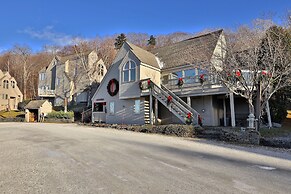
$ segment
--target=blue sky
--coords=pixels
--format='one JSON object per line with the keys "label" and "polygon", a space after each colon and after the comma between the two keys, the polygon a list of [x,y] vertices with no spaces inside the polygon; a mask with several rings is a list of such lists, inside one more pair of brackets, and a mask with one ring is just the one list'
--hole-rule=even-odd
{"label": "blue sky", "polygon": [[253,19],[263,17],[271,13],[276,15],[277,19],[289,10],[291,10],[291,0],[203,0],[199,1],[191,0],[134,0],[126,0],[120,1],[106,0],[104,1],[90,0],[15,0],[5,1],[1,1],[0,22],[1,26],[0,31],[0,52],[11,47],[16,44],[27,45],[33,48],[34,51],[41,49],[43,44],[55,44],[64,45],[70,43],[73,37],[78,37],[88,39],[98,36],[103,36],[115,34],[123,32],[142,32],[150,34],[165,34],[178,31],[193,32],[197,32],[207,28],[234,28],[242,24],[249,24]]}

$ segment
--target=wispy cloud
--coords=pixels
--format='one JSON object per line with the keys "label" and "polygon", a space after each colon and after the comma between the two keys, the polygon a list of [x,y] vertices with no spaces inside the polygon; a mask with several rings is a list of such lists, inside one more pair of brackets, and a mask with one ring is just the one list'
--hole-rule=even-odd
{"label": "wispy cloud", "polygon": [[27,28],[23,30],[20,31],[20,33],[23,33],[28,35],[32,37],[37,39],[50,41],[51,43],[63,46],[65,45],[72,44],[76,44],[76,43],[86,39],[81,37],[69,35],[67,34],[56,32],[54,30],[54,26],[46,26],[46,27],[40,30],[36,30],[32,28]]}

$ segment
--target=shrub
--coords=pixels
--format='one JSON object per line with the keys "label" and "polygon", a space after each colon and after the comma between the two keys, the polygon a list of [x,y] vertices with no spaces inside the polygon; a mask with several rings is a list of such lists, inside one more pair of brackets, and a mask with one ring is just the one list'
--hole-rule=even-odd
{"label": "shrub", "polygon": [[66,112],[66,113],[63,111],[54,111],[50,113],[48,113],[47,117],[50,118],[65,119],[72,119],[74,116],[74,112],[70,111],[71,112]]}

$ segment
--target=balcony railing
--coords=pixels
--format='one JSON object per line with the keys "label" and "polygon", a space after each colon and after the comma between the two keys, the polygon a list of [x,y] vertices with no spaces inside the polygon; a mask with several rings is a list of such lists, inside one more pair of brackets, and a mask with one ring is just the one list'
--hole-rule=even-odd
{"label": "balcony railing", "polygon": [[182,87],[179,86],[178,84],[179,80],[178,78],[174,79],[164,80],[163,79],[162,84],[168,88],[168,89],[173,90],[179,89],[180,90],[182,88],[183,90],[192,89],[190,90],[201,89],[202,87],[206,88],[210,88],[215,85],[217,86],[221,86],[222,88],[222,84],[219,81],[217,77],[218,76],[210,75],[204,75],[203,80],[201,78],[199,74],[198,76],[184,77],[183,79],[182,77],[183,83]]}
{"label": "balcony railing", "polygon": [[38,96],[42,96],[53,97],[55,96],[55,90],[42,89],[38,89]]}

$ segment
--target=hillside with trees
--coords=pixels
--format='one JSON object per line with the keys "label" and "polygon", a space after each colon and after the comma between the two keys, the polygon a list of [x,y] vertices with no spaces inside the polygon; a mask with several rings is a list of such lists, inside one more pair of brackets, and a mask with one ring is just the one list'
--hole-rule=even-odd
{"label": "hillside with trees", "polygon": [[[0,69],[4,71],[9,71],[12,76],[14,76],[18,83],[20,89],[24,95],[24,99],[33,99],[37,97],[38,72],[47,66],[55,55],[64,56],[74,54],[76,54],[75,46],[82,45],[82,50],[87,51],[95,49],[97,50],[98,54],[104,61],[106,66],[110,66],[118,50],[124,41],[128,41],[149,51],[154,48],[158,48],[178,42],[216,29],[206,29],[201,32],[197,33],[176,32],[170,34],[150,35],[146,33],[129,33],[125,34],[123,33],[101,38],[97,37],[88,41],[78,41],[73,45],[68,45],[61,47],[57,45],[44,45],[42,50],[34,54],[28,46],[17,45],[10,49],[0,54]],[[270,27],[276,24],[271,20],[265,20],[257,19],[252,23],[256,25],[243,25],[234,30],[229,30],[225,29],[224,32],[231,44],[238,50],[244,50],[253,46],[257,40],[249,39],[251,33],[254,38],[262,39]],[[291,33],[290,18],[278,27],[286,30],[286,32]]]}

